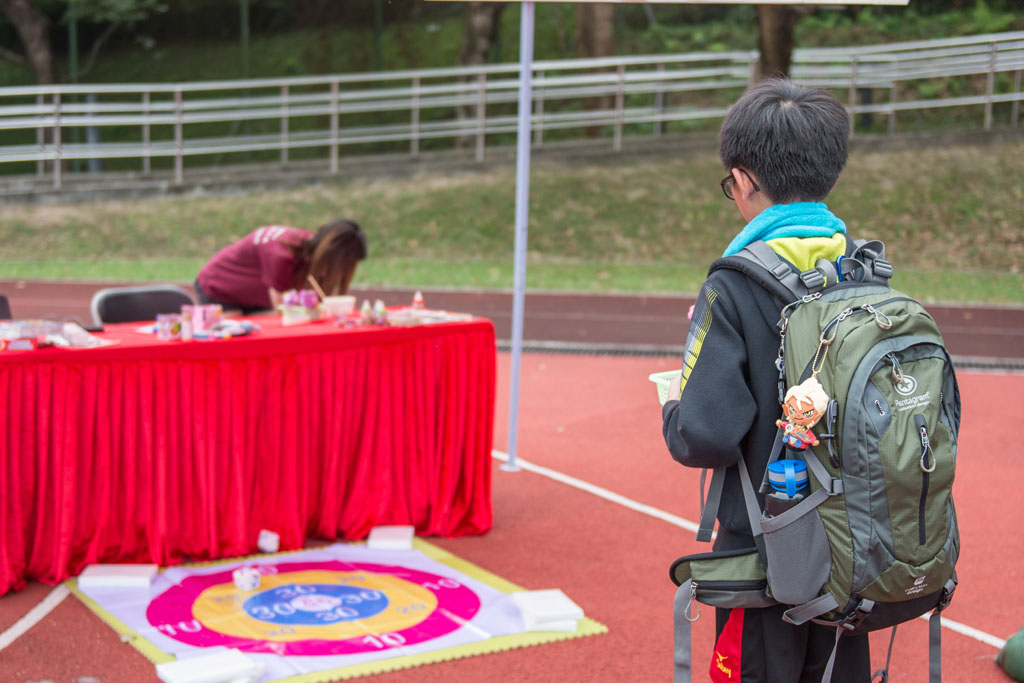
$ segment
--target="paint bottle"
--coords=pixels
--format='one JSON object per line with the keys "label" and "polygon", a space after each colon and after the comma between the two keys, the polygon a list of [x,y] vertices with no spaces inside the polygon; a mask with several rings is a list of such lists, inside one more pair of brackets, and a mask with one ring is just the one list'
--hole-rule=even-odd
{"label": "paint bottle", "polygon": [[180,337],[182,341],[190,341],[194,339],[193,316],[193,306],[183,306],[181,314],[181,323]]}

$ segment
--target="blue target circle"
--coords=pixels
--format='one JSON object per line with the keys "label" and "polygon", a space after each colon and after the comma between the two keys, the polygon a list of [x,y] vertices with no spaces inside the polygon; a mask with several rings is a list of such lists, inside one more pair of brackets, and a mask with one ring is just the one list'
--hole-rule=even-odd
{"label": "blue target circle", "polygon": [[282,625],[321,625],[368,618],[378,614],[388,608],[389,600],[383,591],[343,585],[325,584],[288,584],[264,591],[246,600],[243,605],[244,611],[251,617],[265,622]]}

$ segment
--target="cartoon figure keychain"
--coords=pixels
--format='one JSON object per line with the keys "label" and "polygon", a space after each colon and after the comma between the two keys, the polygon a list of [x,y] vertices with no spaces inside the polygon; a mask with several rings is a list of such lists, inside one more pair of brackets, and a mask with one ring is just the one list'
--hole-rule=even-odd
{"label": "cartoon figure keychain", "polygon": [[802,451],[821,442],[811,429],[821,418],[830,400],[816,377],[812,376],[803,382],[790,388],[786,393],[783,407],[784,411],[784,419],[776,420],[776,425],[783,428],[783,442],[786,447]]}
{"label": "cartoon figure keychain", "polygon": [[783,418],[776,421],[776,425],[783,428],[783,444],[791,449],[804,450],[811,446],[816,446],[821,442],[811,429],[823,416],[830,400],[817,378],[824,364],[824,360],[830,343],[823,338],[815,355],[815,361],[812,365],[812,375],[804,381],[789,388],[785,395],[783,407]]}

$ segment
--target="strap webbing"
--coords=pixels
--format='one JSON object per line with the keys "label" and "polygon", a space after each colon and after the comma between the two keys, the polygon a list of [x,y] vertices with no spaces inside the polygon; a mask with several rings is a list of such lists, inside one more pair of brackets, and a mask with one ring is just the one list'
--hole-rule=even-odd
{"label": "strap webbing", "polygon": [[837,495],[843,493],[844,489],[842,480],[832,477],[813,453],[809,453],[805,459],[807,466],[823,489],[830,495]]}
{"label": "strap webbing", "polygon": [[769,471],[767,466],[778,460],[783,451],[783,445],[784,427],[779,427],[765,468],[759,490],[762,494],[766,493],[769,485],[768,480]]}
{"label": "strap webbing", "polygon": [[807,288],[794,269],[763,241],[759,240],[751,243],[738,252],[739,256],[748,258],[764,268],[772,276],[792,295],[794,299],[798,299],[807,293]]}
{"label": "strap webbing", "polygon": [[737,463],[746,510],[749,518],[752,533],[756,540],[762,536],[761,521],[761,510],[758,504],[744,459],[740,456]]}
{"label": "strap webbing", "polygon": [[886,661],[884,668],[873,673],[871,677],[874,682],[875,677],[879,677],[879,683],[888,683],[889,671],[894,642],[896,634],[897,626],[893,626],[891,632]]}
{"label": "strap webbing", "polygon": [[822,683],[830,683],[833,671],[839,643],[844,630],[840,624],[836,629],[835,643],[826,666],[822,679]]}
{"label": "strap webbing", "polygon": [[929,618],[929,683],[941,683],[941,610],[937,608]]}
{"label": "strap webbing", "polygon": [[823,502],[828,499],[829,495],[825,489],[820,488],[793,507],[778,516],[763,519],[761,522],[761,528],[763,533],[772,533],[780,529],[793,523],[814,509]]}
{"label": "strap webbing", "polygon": [[706,502],[704,498],[704,484],[706,477],[707,469],[703,470],[701,476],[701,514],[696,539],[697,541],[710,542],[721,500],[725,476],[725,468],[717,468],[712,471],[711,482],[707,494]]}
{"label": "strap webbing", "polygon": [[[707,493],[707,499],[703,501],[703,490],[707,470],[703,471],[701,477],[702,507],[696,540],[705,542],[710,541],[720,505],[727,467],[713,469],[710,484]],[[763,563],[767,562],[764,546],[760,521],[761,517],[761,512],[745,462],[740,455],[735,466],[739,471],[745,506],[750,524],[753,537]]]}
{"label": "strap webbing", "polygon": [[822,595],[802,605],[794,607],[784,612],[783,620],[794,625],[801,625],[814,618],[833,610],[838,609],[839,605],[834,596],[830,592]]}
{"label": "strap webbing", "polygon": [[690,593],[692,580],[687,580],[678,587],[674,600],[673,607],[674,635],[674,652],[673,656],[674,666],[673,683],[691,683],[692,671],[692,655],[691,622],[686,616],[690,601]]}

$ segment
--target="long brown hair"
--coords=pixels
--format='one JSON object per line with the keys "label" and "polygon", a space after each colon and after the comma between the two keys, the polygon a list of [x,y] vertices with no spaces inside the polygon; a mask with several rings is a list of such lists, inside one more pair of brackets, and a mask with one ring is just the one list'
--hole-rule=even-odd
{"label": "long brown hair", "polygon": [[301,243],[294,249],[296,257],[294,272],[293,286],[298,289],[308,288],[307,275],[312,274],[327,295],[337,295],[346,293],[354,275],[358,262],[366,258],[368,252],[366,238],[359,225],[353,221],[345,219],[338,219],[321,226],[312,238]]}

